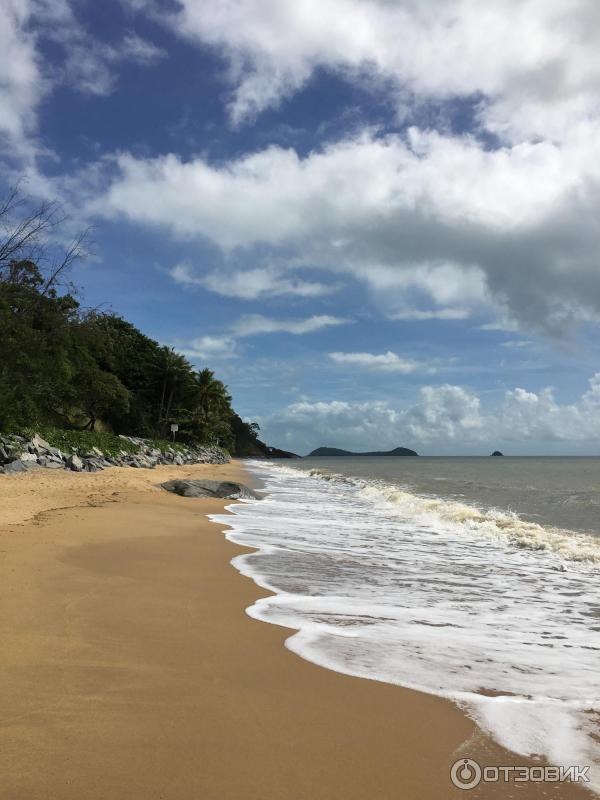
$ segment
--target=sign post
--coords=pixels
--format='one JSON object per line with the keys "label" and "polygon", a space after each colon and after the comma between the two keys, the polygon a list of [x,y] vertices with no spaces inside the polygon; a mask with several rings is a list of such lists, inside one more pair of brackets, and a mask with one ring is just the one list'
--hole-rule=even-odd
{"label": "sign post", "polygon": [[171,424],[170,429],[172,433],[173,438],[173,442],[175,442],[176,434],[179,429],[179,428],[178,424],[173,423],[175,424]]}

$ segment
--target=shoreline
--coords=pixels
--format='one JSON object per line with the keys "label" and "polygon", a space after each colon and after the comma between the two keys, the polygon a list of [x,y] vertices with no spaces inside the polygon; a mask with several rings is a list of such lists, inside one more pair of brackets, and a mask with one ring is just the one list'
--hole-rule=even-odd
{"label": "shoreline", "polygon": [[[291,629],[254,620],[244,612],[260,597],[270,595],[230,565],[232,557],[252,550],[227,540],[222,524],[210,523],[206,514],[222,514],[231,501],[187,499],[154,488],[171,477],[213,477],[249,483],[242,464],[236,463],[142,470],[109,470],[88,475],[42,471],[0,480],[1,636],[4,646],[0,674],[3,686],[0,762],[2,800],[88,799],[258,800],[307,798],[311,800],[465,797],[450,784],[449,767],[460,756],[477,758],[484,764],[527,764],[532,762],[501,750],[450,701],[388,684],[351,677],[312,664],[283,647]],[[592,797],[581,785],[521,784],[519,798]],[[470,797],[505,798],[508,790],[504,784],[487,784],[470,792]]]}

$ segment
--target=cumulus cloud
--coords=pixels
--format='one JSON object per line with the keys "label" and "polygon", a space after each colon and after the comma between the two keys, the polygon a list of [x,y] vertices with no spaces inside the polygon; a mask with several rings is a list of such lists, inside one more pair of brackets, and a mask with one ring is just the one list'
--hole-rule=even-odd
{"label": "cumulus cloud", "polygon": [[368,135],[331,144],[302,158],[293,150],[273,147],[215,166],[200,158],[185,162],[173,155],[143,160],[124,153],[118,160],[119,177],[91,208],[109,216],[127,215],[132,220],[164,227],[180,238],[208,237],[226,252],[260,249],[289,257],[295,270],[300,260],[336,273],[346,273],[365,283],[388,315],[412,318],[461,318],[483,312],[556,333],[578,318],[596,319],[600,311],[600,273],[596,254],[600,251],[600,124],[590,123],[562,143],[541,141],[489,150],[470,136],[453,137],[411,129],[407,135],[378,138]]}
{"label": "cumulus cloud", "polygon": [[305,319],[293,320],[272,319],[258,314],[250,314],[242,317],[232,326],[231,331],[236,337],[244,337],[281,332],[299,335],[313,333],[327,327],[348,324],[352,320],[329,315],[316,315]]}
{"label": "cumulus cloud", "polygon": [[420,391],[417,403],[405,409],[395,408],[386,402],[311,402],[306,400],[292,404],[263,422],[263,428],[273,441],[292,444],[309,450],[319,445],[350,447],[357,449],[388,448],[401,444],[436,447],[475,445],[483,447],[491,443],[511,443],[516,447],[533,442],[575,443],[600,441],[600,372],[589,380],[589,388],[575,404],[559,404],[549,387],[537,393],[518,388],[506,392],[500,404],[494,408],[485,409],[476,393],[457,385],[425,386]]}
{"label": "cumulus cloud", "polygon": [[366,352],[329,352],[329,358],[336,364],[345,365],[383,372],[392,372],[403,374],[411,374],[417,372],[435,372],[435,367],[429,364],[412,359],[400,357],[395,353],[390,351],[380,354],[374,354]]}
{"label": "cumulus cloud", "polygon": [[232,94],[228,111],[237,125],[302,88],[319,68],[327,68],[354,81],[379,79],[394,84],[399,94],[437,99],[480,96],[480,117],[488,129],[513,140],[549,135],[554,139],[561,138],[568,126],[586,118],[599,102],[600,66],[596,51],[600,24],[600,13],[596,0],[573,0],[567,6],[560,0],[496,0],[493,4],[474,0],[431,0],[421,3],[410,0],[298,0],[292,4],[274,0],[181,0],[169,23],[185,37],[213,46],[228,59]]}

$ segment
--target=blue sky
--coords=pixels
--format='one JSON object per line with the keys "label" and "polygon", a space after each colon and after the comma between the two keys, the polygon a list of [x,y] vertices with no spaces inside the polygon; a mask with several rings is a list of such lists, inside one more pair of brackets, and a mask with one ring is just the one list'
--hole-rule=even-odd
{"label": "blue sky", "polygon": [[495,3],[397,0],[230,0],[104,0],[0,0],[0,147],[4,187],[21,177],[32,198],[59,198],[69,215],[69,233],[93,224],[93,255],[72,275],[87,305],[112,308],[151,336],[182,351],[200,367],[209,365],[229,386],[239,413],[260,423],[267,442],[303,453],[321,444],[361,449],[407,445],[427,454],[485,453],[498,447],[508,453],[597,453],[600,447],[599,312],[600,62],[596,50],[600,11],[591,0],[575,0],[568,12],[555,0],[499,0]]}

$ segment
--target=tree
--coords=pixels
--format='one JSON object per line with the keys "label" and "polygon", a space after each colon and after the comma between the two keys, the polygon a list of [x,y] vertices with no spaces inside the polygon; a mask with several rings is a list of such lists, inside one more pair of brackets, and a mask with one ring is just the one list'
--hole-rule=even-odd
{"label": "tree", "polygon": [[172,348],[164,346],[160,350],[160,357],[157,365],[161,383],[160,401],[157,420],[157,430],[162,433],[166,433],[166,426],[171,417],[177,401],[182,397],[193,381],[193,372],[191,366],[184,356],[179,354]]}
{"label": "tree", "polygon": [[8,194],[0,204],[0,281],[12,281],[11,269],[13,264],[27,261],[35,264],[42,279],[40,290],[41,294],[48,294],[52,289],[56,288],[68,273],[73,264],[84,256],[85,243],[89,236],[89,229],[79,234],[61,254],[57,256],[49,245],[49,241],[57,228],[65,222],[66,218],[60,204],[55,201],[43,201],[36,205],[21,192],[19,184],[9,190]]}
{"label": "tree", "polygon": [[37,266],[29,261],[12,261],[4,272],[8,280],[0,280],[0,425],[4,427],[15,423],[28,424],[42,418],[56,420],[69,392],[71,377],[71,327],[78,315],[78,304],[71,295],[57,296],[52,289],[47,296],[41,293],[44,280]]}
{"label": "tree", "polygon": [[248,452],[261,452],[257,424],[243,422],[233,410],[228,389],[208,367],[197,372],[182,354],[149,338],[130,323],[112,313],[85,312],[63,282],[71,263],[81,255],[81,237],[59,259],[51,261],[46,240],[64,218],[57,204],[45,203],[33,209],[15,189],[0,206],[0,430],[44,424],[93,429],[100,423],[114,432],[139,436],[166,435],[169,422],[179,422],[181,439],[195,443],[219,443],[233,451],[243,445]]}

